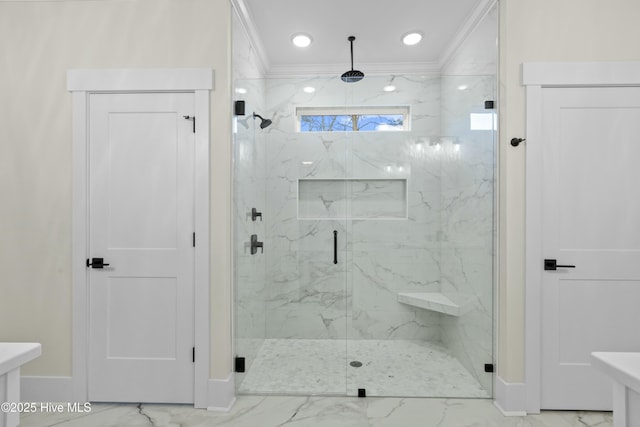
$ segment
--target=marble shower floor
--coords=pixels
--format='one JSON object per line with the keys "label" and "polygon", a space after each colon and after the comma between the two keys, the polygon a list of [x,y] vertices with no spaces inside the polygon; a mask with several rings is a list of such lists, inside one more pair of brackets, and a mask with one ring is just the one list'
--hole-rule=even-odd
{"label": "marble shower floor", "polygon": [[[333,394],[357,396],[357,389],[364,388],[368,396],[489,398],[490,394],[482,388],[476,379],[444,348],[439,345],[422,341],[400,340],[336,340],[288,339],[269,339],[264,342],[250,368],[243,378],[236,379],[240,382],[238,392],[246,394]],[[362,367],[350,367],[352,361],[362,362]]]}
{"label": "marble shower floor", "polygon": [[213,412],[182,405],[93,404],[90,413],[30,413],[21,415],[21,427],[131,427],[135,426],[192,427],[218,426],[233,427],[442,427],[613,427],[611,412],[544,411],[540,414],[523,417],[504,417],[489,399],[361,398],[343,397],[330,397],[240,396],[229,412]]}

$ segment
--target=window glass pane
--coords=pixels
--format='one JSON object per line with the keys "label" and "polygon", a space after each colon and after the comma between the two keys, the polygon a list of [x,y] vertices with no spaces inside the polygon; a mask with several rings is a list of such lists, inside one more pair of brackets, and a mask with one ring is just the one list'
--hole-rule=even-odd
{"label": "window glass pane", "polygon": [[397,130],[403,130],[404,117],[400,114],[396,114],[392,115],[364,115],[358,116],[358,130],[365,131],[374,131]]}
{"label": "window glass pane", "polygon": [[372,114],[360,114],[346,115],[300,115],[300,132],[320,132],[343,131],[401,131],[405,129],[405,116],[402,114],[382,114],[378,115]]}
{"label": "window glass pane", "polygon": [[497,115],[490,113],[470,113],[470,130],[497,130]]}

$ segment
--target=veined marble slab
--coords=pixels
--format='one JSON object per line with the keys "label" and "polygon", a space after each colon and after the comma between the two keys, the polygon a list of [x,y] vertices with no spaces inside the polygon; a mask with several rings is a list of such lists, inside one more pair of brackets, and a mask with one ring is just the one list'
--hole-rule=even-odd
{"label": "veined marble slab", "polygon": [[238,396],[237,402],[229,412],[218,412],[196,409],[187,405],[147,404],[93,404],[91,413],[49,413],[43,412],[24,414],[21,420],[21,427],[42,427],[55,425],[61,427],[148,426],[148,425],[193,427],[210,426],[245,427],[347,427],[360,426],[383,427],[469,427],[473,426],[516,427],[612,427],[611,413],[564,411],[544,411],[540,414],[518,417],[504,417],[490,399],[379,398],[296,396]]}

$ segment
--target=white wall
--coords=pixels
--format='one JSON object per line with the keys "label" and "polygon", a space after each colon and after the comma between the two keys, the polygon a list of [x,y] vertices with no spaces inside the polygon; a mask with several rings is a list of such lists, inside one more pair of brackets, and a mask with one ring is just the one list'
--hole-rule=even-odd
{"label": "white wall", "polygon": [[525,94],[521,82],[521,63],[535,61],[613,61],[640,60],[640,26],[636,25],[640,14],[640,1],[631,0],[500,0],[500,99],[498,104],[500,115],[500,206],[499,337],[498,373],[506,382],[522,382],[524,378],[524,203],[525,191],[524,174],[526,146],[522,145],[515,149],[509,143],[511,138],[525,136]]}
{"label": "white wall", "polygon": [[[216,72],[216,88],[212,97],[212,302],[212,378],[225,378],[230,371],[230,208],[230,100],[228,78],[230,17],[228,0],[100,0],[88,1],[0,2],[0,189],[0,340],[31,340],[43,342],[43,356],[24,369],[26,375],[69,375],[71,367],[70,252],[70,125],[70,95],[66,92],[65,69],[85,67],[213,67]],[[507,381],[518,382],[524,379],[524,146],[515,149],[509,145],[510,138],[524,135],[524,90],[520,84],[520,63],[527,61],[581,61],[640,60],[640,27],[636,22],[640,14],[640,2],[633,0],[500,0],[500,165],[499,374]]]}
{"label": "white wall", "polygon": [[0,183],[0,341],[35,341],[43,343],[43,356],[23,368],[24,375],[65,376],[71,375],[71,243],[71,96],[66,89],[66,73],[69,68],[209,67],[215,70],[215,89],[211,96],[212,116],[212,201],[212,293],[213,355],[211,377],[226,378],[231,367],[229,346],[230,338],[230,201],[230,94],[229,73],[230,7],[227,0],[120,0],[64,1],[0,2]]}

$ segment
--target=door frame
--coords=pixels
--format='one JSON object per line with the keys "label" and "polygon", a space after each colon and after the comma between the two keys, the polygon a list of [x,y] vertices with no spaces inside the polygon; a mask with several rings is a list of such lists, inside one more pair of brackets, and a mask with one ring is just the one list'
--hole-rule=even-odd
{"label": "door frame", "polygon": [[195,247],[194,320],[195,343],[197,354],[194,365],[194,407],[206,408],[208,388],[210,360],[210,209],[209,205],[210,195],[210,92],[213,88],[214,78],[213,70],[209,68],[163,68],[159,69],[73,69],[67,71],[67,90],[72,93],[72,235],[71,243],[72,317],[72,397],[79,402],[88,400],[89,317],[88,293],[89,273],[84,261],[89,257],[89,223],[88,100],[91,93],[142,93],[185,92],[194,94],[195,121],[195,230],[198,242]]}
{"label": "door frame", "polygon": [[640,87],[640,62],[536,62],[522,64],[522,83],[526,90],[526,125],[525,224],[525,363],[526,409],[527,413],[539,413],[541,409],[541,342],[542,301],[541,297],[542,269],[542,260],[545,256],[542,252],[542,181],[543,175],[542,160],[543,148],[542,143],[543,91],[555,88],[622,87]]}

